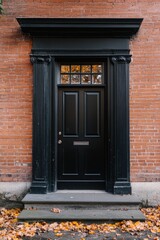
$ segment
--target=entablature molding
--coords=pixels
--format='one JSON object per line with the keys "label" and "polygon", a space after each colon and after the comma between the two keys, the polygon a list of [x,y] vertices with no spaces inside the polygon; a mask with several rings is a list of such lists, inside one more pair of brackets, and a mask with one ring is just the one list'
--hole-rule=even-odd
{"label": "entablature molding", "polygon": [[33,36],[42,36],[65,37],[93,37],[100,38],[104,37],[127,38],[131,37],[138,32],[143,19],[141,18],[25,18],[21,17],[16,19],[21,27],[22,32],[29,34]]}
{"label": "entablature molding", "polygon": [[78,55],[81,54],[85,54],[86,57],[89,54],[102,54],[111,56],[114,55],[118,55],[116,56],[123,55],[128,55],[130,51],[130,49],[97,49],[99,50],[93,49],[88,49],[86,50],[82,48],[81,50],[79,49],[71,49],[67,50],[62,48],[60,50],[58,49],[50,49],[32,48],[32,54],[52,55],[59,55],[63,54],[64,55],[71,54],[75,55],[74,54]]}

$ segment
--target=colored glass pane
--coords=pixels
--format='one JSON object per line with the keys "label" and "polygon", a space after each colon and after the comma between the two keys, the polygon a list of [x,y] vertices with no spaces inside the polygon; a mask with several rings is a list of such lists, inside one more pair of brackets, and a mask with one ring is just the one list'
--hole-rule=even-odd
{"label": "colored glass pane", "polygon": [[92,65],[92,73],[101,73],[102,71],[102,65]]}
{"label": "colored glass pane", "polygon": [[84,73],[90,73],[91,71],[91,65],[82,65],[81,69],[82,67],[81,72]]}
{"label": "colored glass pane", "polygon": [[80,75],[79,75],[73,74],[75,75],[71,75],[71,84],[80,84]]}
{"label": "colored glass pane", "polygon": [[92,83],[95,84],[102,84],[102,75],[100,74],[94,74],[92,77]]}
{"label": "colored glass pane", "polygon": [[90,84],[91,82],[91,75],[82,75],[81,80],[82,84]]}
{"label": "colored glass pane", "polygon": [[74,73],[79,73],[80,71],[80,65],[71,65],[71,72]]}
{"label": "colored glass pane", "polygon": [[61,73],[69,73],[70,71],[70,66],[68,65],[61,65]]}
{"label": "colored glass pane", "polygon": [[69,84],[70,82],[70,76],[68,75],[62,74],[61,77],[61,83],[64,84]]}

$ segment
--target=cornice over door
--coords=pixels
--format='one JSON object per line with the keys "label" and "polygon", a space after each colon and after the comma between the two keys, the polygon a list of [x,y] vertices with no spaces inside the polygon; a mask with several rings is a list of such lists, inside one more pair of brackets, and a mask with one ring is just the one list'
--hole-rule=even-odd
{"label": "cornice over door", "polygon": [[23,32],[30,34],[33,36],[41,36],[64,37],[104,37],[129,38],[133,35],[137,33],[142,22],[143,18],[103,18],[99,19],[93,18],[40,18],[17,18],[17,20],[20,25]]}

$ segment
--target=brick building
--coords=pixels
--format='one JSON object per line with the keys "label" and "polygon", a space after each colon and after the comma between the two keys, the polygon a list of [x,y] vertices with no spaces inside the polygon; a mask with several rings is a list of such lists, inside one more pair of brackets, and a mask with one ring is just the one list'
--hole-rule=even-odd
{"label": "brick building", "polygon": [[0,15],[0,140],[0,192],[6,197],[12,198],[21,195],[30,188],[33,193],[52,191],[68,188],[75,189],[103,189],[113,193],[128,194],[132,193],[141,197],[145,202],[148,198],[152,204],[157,204],[160,187],[160,46],[160,0],[151,1],[147,0],[67,0],[31,0],[27,1],[21,0],[9,1],[3,0],[4,13]]}

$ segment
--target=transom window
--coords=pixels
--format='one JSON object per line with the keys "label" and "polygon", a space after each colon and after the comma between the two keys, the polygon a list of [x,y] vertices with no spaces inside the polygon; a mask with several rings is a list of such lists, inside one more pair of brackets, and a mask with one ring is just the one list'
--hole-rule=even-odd
{"label": "transom window", "polygon": [[87,65],[81,64],[77,64],[73,65],[71,64],[67,64],[65,65],[61,65],[61,84],[91,84],[89,85],[96,84],[102,84],[103,80],[103,65],[101,64],[85,64]]}

